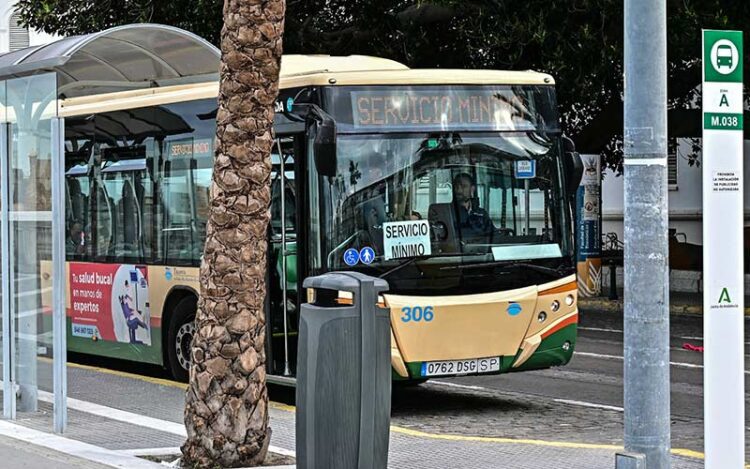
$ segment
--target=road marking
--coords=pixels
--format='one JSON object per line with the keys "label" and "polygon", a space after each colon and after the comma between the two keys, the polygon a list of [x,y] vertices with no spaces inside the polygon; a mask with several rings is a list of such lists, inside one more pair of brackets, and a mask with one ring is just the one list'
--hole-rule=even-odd
{"label": "road marking", "polygon": [[[590,449],[616,451],[622,450],[623,446],[613,445],[569,442],[528,439],[518,439],[498,437],[471,436],[459,435],[429,433],[402,427],[391,426],[391,431],[397,433],[418,437],[442,440],[455,441],[497,443],[527,445],[559,448]],[[671,449],[671,454],[697,459],[705,459],[705,455],[700,452],[687,449],[678,448]]]}
{"label": "road marking", "polygon": [[[623,330],[618,329],[614,329],[591,327],[585,327],[579,326],[577,329],[580,331],[586,331],[605,332],[622,334]],[[683,340],[689,340],[704,341],[703,337],[697,336],[677,336],[676,339]],[[750,345],[750,342],[745,342],[744,345]]]}
{"label": "road marking", "polygon": [[430,380],[427,385],[436,385],[455,388],[460,389],[480,391],[496,391],[495,389],[478,386],[466,385],[442,381],[434,380]]}
{"label": "road marking", "polygon": [[623,330],[615,329],[600,328],[592,327],[582,327],[581,326],[577,327],[578,330],[589,331],[605,332],[618,333],[623,333]]}
{"label": "road marking", "polygon": [[[621,407],[607,405],[575,400],[552,398],[553,402],[577,406],[622,412],[625,410]],[[435,385],[468,390],[491,392],[504,392],[501,390],[478,386],[472,386],[440,381],[431,380],[427,385]],[[548,398],[550,396],[543,396]]]}
{"label": "road marking", "polygon": [[[579,352],[577,351],[573,353],[576,355],[613,360],[617,360],[621,361],[624,359],[623,356],[612,355],[606,354],[602,354],[587,352]],[[670,365],[679,367],[692,368],[698,368],[702,369],[703,365],[679,362],[675,362],[669,361]]]}
{"label": "road marking", "polygon": [[[592,353],[586,352],[574,352],[574,355],[578,355],[588,357],[599,358],[613,360],[617,360],[622,361],[624,357],[613,355]],[[677,367],[697,369],[704,369],[703,365],[687,363],[679,362],[675,362],[669,361],[670,365]],[[746,370],[743,372],[746,374],[750,374],[750,371]]]}
{"label": "road marking", "polygon": [[114,450],[114,452],[121,454],[133,456],[154,456],[179,455],[181,454],[181,447],[164,447],[162,448],[142,448],[134,449]]}
{"label": "road marking", "polygon": [[560,399],[553,399],[555,402],[583,407],[592,408],[622,412],[625,410],[621,407],[613,406],[601,404],[592,403],[581,401],[576,400]]}
{"label": "road marking", "polygon": [[129,455],[122,454],[104,448],[25,427],[0,419],[0,435],[23,441],[37,447],[42,447],[78,458],[99,463],[111,467],[133,469],[151,469],[163,467],[155,463]]}

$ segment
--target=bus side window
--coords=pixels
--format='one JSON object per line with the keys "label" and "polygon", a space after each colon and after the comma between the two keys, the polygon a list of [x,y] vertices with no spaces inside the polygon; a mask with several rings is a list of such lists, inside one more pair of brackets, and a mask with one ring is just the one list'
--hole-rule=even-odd
{"label": "bus side window", "polygon": [[193,170],[194,176],[193,192],[196,207],[195,228],[197,232],[197,241],[194,247],[194,255],[195,259],[199,259],[203,252],[203,245],[202,240],[205,240],[206,230],[206,225],[210,208],[210,191],[212,168],[212,161],[210,158],[205,161],[198,160],[198,167]]}
{"label": "bus side window", "polygon": [[105,258],[109,255],[114,227],[113,202],[108,196],[106,189],[101,183],[97,182],[95,186],[94,205],[94,214],[92,230],[93,238],[93,249],[92,254],[97,258]]}
{"label": "bus side window", "polygon": [[118,221],[121,226],[121,231],[122,236],[119,240],[118,257],[132,257],[133,252],[138,241],[138,223],[139,225],[137,204],[133,186],[130,180],[125,179],[121,191],[122,195],[118,204]]}
{"label": "bus side window", "polygon": [[170,161],[166,166],[162,182],[162,207],[164,215],[164,224],[162,231],[164,238],[164,247],[167,264],[174,263],[182,265],[191,264],[193,259],[193,252],[194,234],[192,229],[191,190],[189,168],[183,161],[172,165]]}
{"label": "bus side window", "polygon": [[88,192],[88,178],[66,177],[66,225],[67,229],[66,250],[66,255],[71,259],[78,259],[84,257],[89,241],[87,232],[90,228],[90,221],[88,217],[88,199],[87,194],[83,192],[81,181],[86,185],[86,192]]}
{"label": "bus side window", "polygon": [[136,174],[134,187],[136,197],[140,210],[141,232],[141,245],[142,253],[146,260],[152,259],[154,250],[154,240],[153,236],[154,224],[153,208],[154,203],[153,190],[153,183],[149,173],[145,172]]}

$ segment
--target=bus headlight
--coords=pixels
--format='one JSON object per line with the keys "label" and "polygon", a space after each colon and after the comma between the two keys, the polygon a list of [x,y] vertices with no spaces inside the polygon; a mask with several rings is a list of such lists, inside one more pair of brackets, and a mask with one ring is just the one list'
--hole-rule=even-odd
{"label": "bus headlight", "polygon": [[538,314],[538,322],[542,323],[546,320],[547,316],[547,314],[543,311]]}
{"label": "bus headlight", "polygon": [[571,348],[571,344],[570,341],[565,341],[562,345],[562,349],[565,351],[567,351]]}
{"label": "bus headlight", "polygon": [[558,300],[554,300],[551,304],[550,310],[551,308],[552,312],[556,312],[558,311],[560,307],[560,303]]}
{"label": "bus headlight", "polygon": [[571,294],[570,294],[566,296],[565,301],[565,302],[567,306],[571,306],[573,305],[575,300],[573,295]]}

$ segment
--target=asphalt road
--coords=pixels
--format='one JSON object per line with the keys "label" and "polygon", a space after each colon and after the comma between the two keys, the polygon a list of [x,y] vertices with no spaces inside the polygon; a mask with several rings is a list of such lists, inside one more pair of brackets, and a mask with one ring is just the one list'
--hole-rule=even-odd
{"label": "asphalt road", "polygon": [[[621,428],[623,399],[623,324],[620,314],[592,311],[583,311],[580,318],[579,334],[574,357],[567,366],[545,370],[490,376],[480,376],[432,380],[431,386],[500,397],[511,396],[523,402],[540,402],[565,404],[565,409],[578,407],[587,415],[584,409],[599,413],[601,421],[598,431],[594,431],[588,436],[599,442],[619,442],[622,436]],[[703,420],[703,356],[701,352],[685,350],[682,345],[702,346],[702,316],[671,316],[670,321],[670,359],[672,434],[672,445],[702,452]],[[574,424],[569,429],[554,434],[564,440],[579,438],[595,428],[581,427]],[[544,416],[545,424],[555,426],[555,417]],[[746,371],[746,389],[748,389],[748,375]],[[748,345],[746,341],[745,352],[747,357]]]}
{"label": "asphalt road", "polygon": [[[623,406],[623,329],[622,318],[613,313],[583,312],[580,319],[579,333],[574,356],[570,363],[563,367],[532,372],[480,377],[474,377],[450,380],[458,383],[561,399],[568,399],[595,404],[618,407]],[[681,417],[702,418],[703,353],[683,349],[684,343],[702,347],[702,316],[671,316],[670,321],[670,367],[672,415]]]}

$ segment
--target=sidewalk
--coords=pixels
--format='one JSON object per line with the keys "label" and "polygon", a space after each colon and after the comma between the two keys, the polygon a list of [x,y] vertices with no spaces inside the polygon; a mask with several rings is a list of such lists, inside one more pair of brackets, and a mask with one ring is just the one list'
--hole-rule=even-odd
{"label": "sidewalk", "polygon": [[[16,422],[0,421],[0,461],[22,461],[21,465],[0,464],[4,468],[20,467],[24,469],[70,467],[93,468],[107,467],[136,468],[155,468],[164,466],[135,457],[139,455],[179,454],[179,445],[184,441],[185,431],[182,421],[184,398],[184,385],[169,381],[76,365],[68,365],[69,409],[69,427],[64,437],[52,435],[51,393],[41,392],[40,411],[32,415],[20,414]],[[392,425],[390,441],[389,467],[396,469],[443,468],[499,469],[575,468],[579,469],[612,467],[617,446],[592,442],[553,441],[492,437],[474,434],[464,434],[459,426],[447,433],[432,433],[404,426]],[[270,420],[273,430],[271,452],[294,456],[295,417],[294,407],[271,402]],[[703,468],[702,455],[688,451],[673,455],[673,468]],[[23,440],[18,442],[7,437]]]}
{"label": "sidewalk", "polygon": [[19,440],[5,437],[0,437],[0,459],[3,468],[23,468],[34,469],[38,468],[51,469],[66,469],[72,467],[87,469],[97,469],[109,467],[83,459],[71,456],[67,454],[50,450],[46,448]]}

